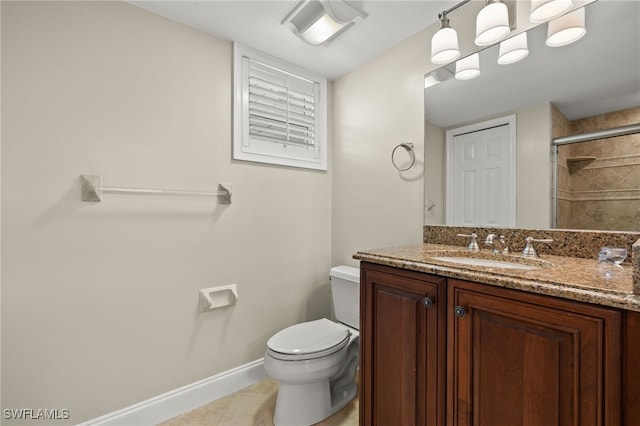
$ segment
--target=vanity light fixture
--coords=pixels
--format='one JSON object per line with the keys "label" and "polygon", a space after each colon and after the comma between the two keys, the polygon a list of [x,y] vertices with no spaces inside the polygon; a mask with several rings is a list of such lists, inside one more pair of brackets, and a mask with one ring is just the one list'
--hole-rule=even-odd
{"label": "vanity light fixture", "polygon": [[497,63],[503,65],[515,63],[525,58],[529,54],[527,36],[527,32],[523,32],[515,36],[501,42],[499,48],[499,53]]}
{"label": "vanity light fixture", "polygon": [[548,30],[547,34],[546,45],[552,47],[564,46],[572,43],[580,39],[586,34],[585,17],[585,8],[579,8],[548,23]]}
{"label": "vanity light fixture", "polygon": [[318,46],[329,42],[360,20],[366,18],[367,14],[341,0],[303,0],[297,4],[291,12],[283,19],[282,24],[289,27],[293,33],[306,42],[314,46]]}
{"label": "vanity light fixture", "polygon": [[506,4],[498,0],[487,0],[487,4],[478,14],[476,18],[476,33],[475,44],[479,46],[486,46],[494,44],[503,39],[509,34],[511,30],[509,20],[509,12]]}
{"label": "vanity light fixture", "polygon": [[572,0],[531,0],[531,9],[529,17],[529,20],[534,23],[543,23],[549,21],[558,17],[570,10],[573,6]]}
{"label": "vanity light fixture", "polygon": [[479,53],[475,53],[457,61],[456,64],[455,78],[459,80],[469,80],[475,78],[481,74],[479,63]]}
{"label": "vanity light fixture", "polygon": [[456,59],[460,56],[460,51],[458,45],[457,31],[449,26],[449,20],[447,17],[447,12],[443,12],[439,15],[440,23],[440,29],[433,35],[431,42],[431,62],[435,64],[446,64]]}

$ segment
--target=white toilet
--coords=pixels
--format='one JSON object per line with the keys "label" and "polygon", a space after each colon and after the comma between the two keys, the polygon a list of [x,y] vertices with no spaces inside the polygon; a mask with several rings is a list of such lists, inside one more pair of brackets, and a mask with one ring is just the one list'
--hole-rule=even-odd
{"label": "white toilet", "polygon": [[268,341],[263,364],[268,375],[279,382],[279,386],[274,417],[274,426],[305,426],[317,423],[330,416],[348,404],[357,394],[357,385],[355,381],[359,358],[359,268],[347,266],[340,266],[330,269],[331,287],[335,315],[338,323],[325,318],[293,325],[273,335]]}

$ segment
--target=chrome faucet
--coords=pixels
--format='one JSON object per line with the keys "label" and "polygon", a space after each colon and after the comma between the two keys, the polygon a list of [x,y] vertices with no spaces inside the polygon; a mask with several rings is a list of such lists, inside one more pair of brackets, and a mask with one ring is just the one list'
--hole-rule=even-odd
{"label": "chrome faucet", "polygon": [[485,245],[492,245],[494,253],[509,254],[509,247],[507,246],[505,237],[503,236],[498,237],[494,234],[488,234],[485,240]]}
{"label": "chrome faucet", "polygon": [[538,258],[539,256],[536,251],[533,245],[533,242],[549,243],[553,243],[553,239],[535,239],[531,237],[526,237],[528,238],[525,238],[526,245],[522,253],[522,257],[527,257]]}
{"label": "chrome faucet", "polygon": [[480,251],[480,249],[477,243],[477,239],[478,235],[474,233],[470,234],[457,234],[458,237],[463,237],[470,238],[471,240],[467,247],[468,252],[469,251]]}

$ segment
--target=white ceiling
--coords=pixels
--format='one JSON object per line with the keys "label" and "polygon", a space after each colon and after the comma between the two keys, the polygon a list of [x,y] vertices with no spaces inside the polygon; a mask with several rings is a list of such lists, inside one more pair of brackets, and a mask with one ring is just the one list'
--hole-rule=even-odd
{"label": "white ceiling", "polygon": [[219,37],[241,43],[323,75],[332,80],[337,78],[367,62],[398,43],[438,21],[438,13],[456,4],[459,0],[377,0],[351,1],[347,2],[368,14],[367,18],[350,28],[326,46],[313,47],[303,42],[280,22],[294,7],[299,1],[265,0],[195,0],[132,0],[132,4]]}
{"label": "white ceiling", "polygon": [[[597,114],[640,105],[640,2],[636,0],[600,0],[587,7],[587,36],[570,46],[550,49],[543,45],[547,25],[543,25],[530,35],[540,39],[528,58],[514,65],[504,66],[486,63],[480,65],[484,74],[470,82],[450,81],[427,90],[425,100],[427,119],[444,127],[456,122],[475,119],[474,114],[481,111],[487,116],[546,101],[552,101],[571,119]],[[438,13],[457,4],[459,0],[347,0],[350,4],[367,13],[368,17],[347,30],[328,45],[316,47],[306,44],[280,22],[297,4],[298,0],[129,0],[134,4],[150,11],[227,40],[236,41],[323,75],[330,79],[335,79],[364,64],[405,39],[438,21]],[[563,81],[558,78],[564,68],[569,78]],[[579,68],[572,72],[572,65]],[[541,56],[543,52],[552,56]]]}

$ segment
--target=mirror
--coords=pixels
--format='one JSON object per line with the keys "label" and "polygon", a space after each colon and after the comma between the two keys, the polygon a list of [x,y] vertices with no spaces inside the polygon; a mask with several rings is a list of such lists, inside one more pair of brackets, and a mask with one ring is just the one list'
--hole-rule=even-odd
{"label": "mirror", "polygon": [[[598,119],[601,114],[633,108],[635,124],[640,121],[640,27],[640,3],[635,1],[608,2],[600,0],[585,6],[587,35],[569,46],[552,48],[545,45],[547,23],[528,30],[529,55],[522,61],[509,65],[497,65],[498,44],[480,52],[481,75],[473,80],[462,81],[450,78],[425,90],[425,224],[444,224],[444,130],[514,113],[518,116],[517,155],[517,203],[516,226],[524,228],[550,228],[557,220],[551,215],[556,209],[549,190],[553,182],[551,169],[556,160],[551,157],[553,136],[566,136],[557,132],[557,112],[568,121],[580,120],[584,123]],[[588,220],[567,226],[559,222],[559,227],[640,231],[640,215],[623,224],[611,218],[600,221]],[[640,183],[636,190],[620,198],[618,208],[638,213],[638,208],[624,203],[622,198],[636,198],[636,206],[640,206]],[[558,171],[558,177],[568,170],[566,159],[570,157],[585,157],[591,148],[576,148],[576,154],[560,153],[560,162],[566,170]],[[637,150],[624,156],[635,156],[635,163],[640,169],[640,134],[632,136],[629,145]],[[585,199],[582,205],[592,210],[585,215],[595,218],[603,213],[592,200]],[[437,70],[440,77],[454,70],[454,63]],[[529,121],[533,110],[545,119],[536,123]],[[608,151],[611,146],[599,140],[602,151]],[[584,167],[583,172],[592,166],[574,163],[571,168]],[[636,180],[640,182],[640,170],[636,170]],[[585,126],[575,126],[584,132]]]}

